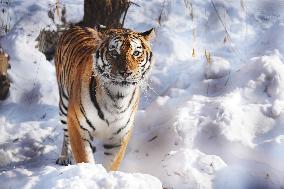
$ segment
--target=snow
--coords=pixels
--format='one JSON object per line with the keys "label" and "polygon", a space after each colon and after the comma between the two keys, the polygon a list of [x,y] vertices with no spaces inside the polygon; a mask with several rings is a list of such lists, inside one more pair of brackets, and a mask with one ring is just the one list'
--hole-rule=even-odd
{"label": "snow", "polygon": [[212,57],[214,58],[210,58],[209,62],[206,64],[205,65],[205,69],[204,67],[205,73],[205,78],[208,79],[216,79],[221,78],[229,74],[230,72],[230,63],[226,60],[220,57]]}
{"label": "snow", "polygon": [[[99,189],[103,188],[124,189],[132,188],[135,189],[140,189],[145,188],[154,189],[161,188],[161,184],[159,180],[149,175],[137,174],[129,174],[121,172],[108,172],[100,165],[90,164],[86,164],[82,163],[84,164],[72,165],[65,167],[56,168],[52,166],[47,166],[45,167],[35,175],[30,171],[23,169],[18,168],[15,170],[13,175],[7,175],[8,179],[7,188],[11,187],[20,188],[32,188],[51,189],[49,188],[58,189],[62,189],[66,188],[71,189],[80,188],[85,189],[90,188]],[[18,177],[22,177],[24,178],[18,181]],[[15,180],[17,183],[15,184]]]}
{"label": "snow", "polygon": [[[9,72],[12,82],[9,98],[0,104],[0,176],[1,188],[111,188],[163,188],[186,189],[190,188],[215,189],[247,189],[258,188],[273,189],[284,187],[284,64],[283,60],[284,46],[282,42],[284,21],[283,9],[284,5],[281,0],[270,1],[266,0],[258,1],[182,0],[135,0],[139,6],[131,5],[125,21],[126,27],[140,31],[144,31],[152,27],[156,28],[156,37],[152,42],[156,62],[149,80],[145,87],[136,120],[135,129],[120,171],[107,173],[101,165],[99,155],[95,154],[97,164],[81,164],[62,167],[55,164],[61,146],[63,133],[58,120],[58,94],[53,61],[47,61],[42,53],[38,52],[36,39],[42,29],[54,30],[56,25],[47,17],[47,11],[54,8],[55,0],[43,1],[24,1],[19,0],[11,2],[9,10],[12,17],[11,31],[0,39],[1,46],[10,55],[12,68]],[[78,22],[83,17],[83,0],[65,0],[60,3],[66,7],[67,21]],[[211,55],[210,63],[205,56],[205,51]],[[61,22],[58,17],[55,22]]]}

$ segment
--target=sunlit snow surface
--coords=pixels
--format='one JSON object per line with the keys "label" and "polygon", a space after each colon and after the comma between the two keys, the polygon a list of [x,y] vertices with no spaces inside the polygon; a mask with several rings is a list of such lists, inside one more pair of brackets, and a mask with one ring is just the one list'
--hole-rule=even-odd
{"label": "sunlit snow surface", "polygon": [[[55,0],[45,1],[31,1],[15,0],[8,6],[13,26],[10,33],[0,39],[0,43],[10,56],[12,69],[8,72],[13,82],[9,98],[0,104],[0,189],[33,188],[47,189],[52,188],[68,188],[143,189],[163,187],[169,189],[210,189],[275,189],[284,187],[284,64],[283,56],[284,52],[284,2],[280,0],[269,1],[249,0],[228,0],[224,1],[210,0],[146,0],[134,1],[138,6],[132,4],[126,16],[125,26],[138,31],[144,31],[152,27],[156,28],[156,37],[152,42],[155,62],[150,79],[145,85],[133,135],[120,171],[107,173],[101,165],[92,165],[84,164],[62,167],[55,164],[61,145],[63,133],[58,120],[58,94],[53,60],[49,63],[37,49],[35,40],[42,29],[53,30],[55,26],[46,13],[55,4]],[[59,2],[67,7],[67,20],[74,22],[79,21],[83,15],[83,0],[65,0]],[[210,61],[204,55],[210,53]]]}

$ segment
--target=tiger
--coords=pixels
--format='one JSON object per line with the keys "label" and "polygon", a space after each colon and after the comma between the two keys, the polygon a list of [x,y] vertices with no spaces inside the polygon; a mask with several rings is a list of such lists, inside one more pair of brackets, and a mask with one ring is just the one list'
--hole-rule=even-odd
{"label": "tiger", "polygon": [[60,165],[66,165],[74,163],[95,163],[94,154],[96,147],[91,143],[95,139],[101,141],[103,152],[103,165],[107,170],[112,171],[118,170],[125,153],[134,125],[134,121],[140,99],[140,95],[142,83],[147,79],[153,64],[153,55],[150,43],[155,33],[153,28],[144,32],[136,32],[130,29],[120,28],[92,28],[75,26],[63,33],[59,39],[56,51],[55,60],[56,74],[59,92],[59,111],[60,121],[63,126],[64,135],[61,153],[56,163]]}

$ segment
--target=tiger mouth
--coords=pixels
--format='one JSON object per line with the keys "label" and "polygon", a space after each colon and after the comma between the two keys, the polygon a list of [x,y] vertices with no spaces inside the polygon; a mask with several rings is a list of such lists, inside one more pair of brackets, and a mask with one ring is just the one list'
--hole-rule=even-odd
{"label": "tiger mouth", "polygon": [[127,80],[122,80],[118,78],[110,76],[108,73],[103,73],[101,74],[100,75],[100,76],[105,82],[106,83],[117,85],[123,86],[136,85],[140,82],[139,81]]}
{"label": "tiger mouth", "polygon": [[108,79],[110,83],[117,85],[126,86],[132,85],[136,85],[140,82],[139,81],[129,80],[124,79],[124,80],[119,78],[113,77],[108,76],[107,80]]}
{"label": "tiger mouth", "polygon": [[117,85],[121,85],[123,86],[130,85],[137,85],[138,83],[139,82],[135,82],[123,81],[113,81],[111,82]]}
{"label": "tiger mouth", "polygon": [[127,79],[123,79],[119,78],[116,76],[114,76],[107,72],[103,71],[102,67],[96,66],[96,71],[101,78],[106,82],[104,83],[109,83],[122,86],[136,85],[141,81],[137,79],[135,80]]}

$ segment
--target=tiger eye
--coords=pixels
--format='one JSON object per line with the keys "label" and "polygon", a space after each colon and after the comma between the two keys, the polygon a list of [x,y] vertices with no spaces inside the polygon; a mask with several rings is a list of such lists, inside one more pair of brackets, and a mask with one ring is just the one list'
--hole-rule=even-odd
{"label": "tiger eye", "polygon": [[138,51],[134,51],[133,54],[135,56],[139,56],[140,52]]}

